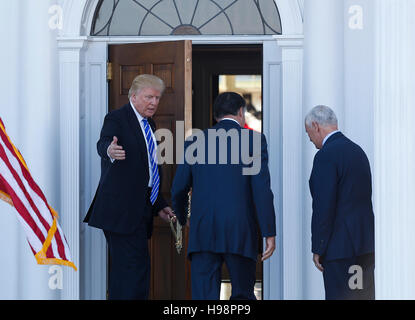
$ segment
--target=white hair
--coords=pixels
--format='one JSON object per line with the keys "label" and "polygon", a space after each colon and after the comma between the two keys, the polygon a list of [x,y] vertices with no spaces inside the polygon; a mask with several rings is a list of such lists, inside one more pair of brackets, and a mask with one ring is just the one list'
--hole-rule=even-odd
{"label": "white hair", "polygon": [[305,123],[307,127],[311,127],[313,122],[315,122],[322,126],[336,126],[338,125],[338,121],[336,116],[333,110],[326,106],[322,105],[319,105],[315,107],[306,115],[305,119]]}

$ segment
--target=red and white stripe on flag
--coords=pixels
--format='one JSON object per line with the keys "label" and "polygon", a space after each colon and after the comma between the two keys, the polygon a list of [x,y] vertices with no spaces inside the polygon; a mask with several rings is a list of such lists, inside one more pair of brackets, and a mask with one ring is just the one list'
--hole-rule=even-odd
{"label": "red and white stripe on flag", "polygon": [[21,154],[11,141],[6,132],[5,127],[0,118],[0,199],[5,201],[16,208],[18,214],[18,218],[25,231],[30,246],[34,254],[38,264],[56,264],[69,266],[77,270],[76,266],[72,261],[68,244],[61,228],[57,220],[58,216],[56,212],[48,203],[42,191],[33,179]]}

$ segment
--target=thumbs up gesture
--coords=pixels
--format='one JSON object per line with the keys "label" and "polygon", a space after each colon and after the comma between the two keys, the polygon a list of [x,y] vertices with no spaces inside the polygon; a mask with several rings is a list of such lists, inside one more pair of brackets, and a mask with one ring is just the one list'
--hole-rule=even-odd
{"label": "thumbs up gesture", "polygon": [[122,146],[118,145],[118,139],[115,135],[113,138],[113,140],[108,148],[108,153],[111,158],[115,160],[125,160],[126,158],[126,156],[125,151],[124,151]]}

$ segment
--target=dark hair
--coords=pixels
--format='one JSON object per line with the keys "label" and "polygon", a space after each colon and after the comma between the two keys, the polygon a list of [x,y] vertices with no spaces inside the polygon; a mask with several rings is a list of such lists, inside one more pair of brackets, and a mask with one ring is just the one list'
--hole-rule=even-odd
{"label": "dark hair", "polygon": [[238,94],[234,92],[226,92],[219,95],[216,99],[213,106],[213,111],[215,119],[219,119],[227,115],[236,115],[241,107],[245,107],[246,102],[244,98]]}

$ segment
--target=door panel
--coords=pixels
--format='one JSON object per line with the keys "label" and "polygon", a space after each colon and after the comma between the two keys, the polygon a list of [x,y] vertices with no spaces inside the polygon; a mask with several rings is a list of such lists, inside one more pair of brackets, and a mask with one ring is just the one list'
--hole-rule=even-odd
{"label": "door panel", "polygon": [[[192,79],[192,41],[174,41],[172,42],[162,42],[137,44],[109,45],[109,57],[112,67],[112,79],[109,83],[109,111],[114,110],[128,103],[128,92],[134,77],[145,73],[155,75],[163,79],[166,85],[166,89],[161,100],[156,114],[154,118],[158,129],[163,127],[172,131],[175,144],[176,130],[176,121],[184,121],[186,130],[192,127],[192,95],[191,91]],[[174,239],[171,233],[169,225],[157,217],[154,222],[154,229],[152,238],[149,243],[152,263],[151,278],[150,299],[183,299],[190,298],[190,267],[186,258],[187,248],[187,229],[183,229],[185,242],[181,254],[178,255],[174,246]],[[171,204],[170,190],[176,167],[172,164],[163,164],[163,175],[161,192],[167,202]]]}

